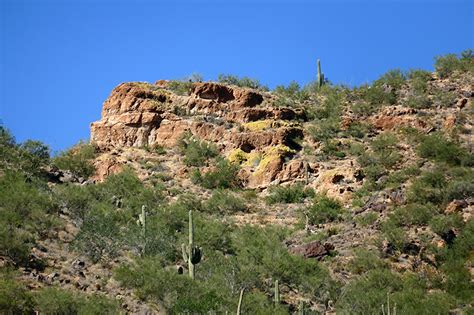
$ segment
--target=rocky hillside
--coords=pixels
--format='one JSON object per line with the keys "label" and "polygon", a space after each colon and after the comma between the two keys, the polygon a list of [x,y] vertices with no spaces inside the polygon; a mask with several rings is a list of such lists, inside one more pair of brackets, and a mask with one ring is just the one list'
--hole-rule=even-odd
{"label": "rocky hillside", "polygon": [[[119,84],[103,104],[101,119],[91,124],[91,144],[83,143],[51,159],[44,145],[33,141],[17,144],[6,129],[2,129],[0,216],[0,260],[2,268],[0,307],[11,313],[85,313],[198,314],[236,312],[242,292],[241,314],[335,314],[370,314],[395,312],[399,314],[466,314],[473,311],[474,177],[473,169],[474,65],[472,53],[466,52],[462,56],[448,55],[436,59],[436,72],[391,70],[369,85],[350,87],[311,83],[302,89],[295,83],[269,91],[255,81],[228,76],[214,82],[160,80],[154,83],[135,82]],[[186,253],[189,213],[192,209],[196,248]],[[187,275],[194,268],[194,280]]]}

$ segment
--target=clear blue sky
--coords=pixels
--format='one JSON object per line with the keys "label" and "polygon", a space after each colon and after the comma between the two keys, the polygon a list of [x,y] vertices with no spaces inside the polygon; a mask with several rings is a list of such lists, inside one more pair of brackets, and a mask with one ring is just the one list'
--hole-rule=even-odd
{"label": "clear blue sky", "polygon": [[89,123],[99,119],[102,104],[114,87],[123,81],[149,81],[182,78],[196,71],[207,79],[215,79],[219,73],[225,73],[250,76],[271,87],[295,80],[302,84],[314,79],[316,74],[316,59],[321,58],[323,70],[332,82],[354,85],[370,81],[392,68],[416,68],[433,69],[433,56],[473,48],[473,1],[448,0],[442,1],[417,0],[387,1],[272,1],[266,0],[242,1],[159,1],[65,0],[61,1],[33,0],[0,0],[0,62],[0,120],[13,132],[18,142],[30,138],[41,140],[50,145],[54,151],[66,148],[81,139],[89,139]]}

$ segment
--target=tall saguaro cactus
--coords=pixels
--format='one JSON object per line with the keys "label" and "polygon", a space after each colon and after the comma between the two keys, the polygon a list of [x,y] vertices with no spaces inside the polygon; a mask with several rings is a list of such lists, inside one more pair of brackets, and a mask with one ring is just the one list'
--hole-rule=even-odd
{"label": "tall saguaro cactus", "polygon": [[143,242],[142,255],[145,254],[147,242],[146,235],[146,206],[144,205],[142,205],[141,215],[140,213],[136,224],[142,227],[142,236]]}
{"label": "tall saguaro cactus", "polygon": [[324,75],[321,71],[321,66],[320,59],[317,60],[318,72],[318,87],[321,88],[323,86],[324,82]]}
{"label": "tall saguaro cactus", "polygon": [[237,311],[237,315],[241,315],[241,309],[242,303],[244,292],[245,289],[243,287],[240,292],[240,294],[238,304]]}
{"label": "tall saguaro cactus", "polygon": [[275,281],[274,294],[274,299],[275,305],[276,305],[280,304],[280,300],[279,285],[279,281],[277,280]]}
{"label": "tall saguaro cactus", "polygon": [[193,279],[195,279],[195,265],[201,261],[202,255],[202,249],[194,245],[194,227],[192,213],[192,209],[189,212],[189,242],[188,246],[182,243],[182,249],[183,259],[188,265],[189,276]]}

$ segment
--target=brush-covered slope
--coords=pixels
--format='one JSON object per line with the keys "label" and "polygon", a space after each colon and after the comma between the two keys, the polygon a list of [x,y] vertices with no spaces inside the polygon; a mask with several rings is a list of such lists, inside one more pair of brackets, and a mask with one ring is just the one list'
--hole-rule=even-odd
{"label": "brush-covered slope", "polygon": [[[17,144],[5,128],[1,132],[0,223],[0,308],[7,313],[103,314],[108,313],[170,314],[235,313],[243,289],[241,314],[335,314],[372,314],[393,312],[400,314],[461,314],[473,312],[474,176],[473,167],[474,77],[472,53],[466,52],[462,56],[448,55],[436,59],[436,72],[391,70],[371,84],[355,87],[310,84],[302,89],[295,83],[269,91],[254,81],[227,76],[217,82],[159,81],[155,83],[124,83],[115,88],[103,105],[101,119],[91,125],[91,144],[81,144],[51,159],[46,146],[33,140]],[[188,244],[188,210],[194,211],[194,241],[203,256],[195,260],[195,280],[188,276],[188,263],[182,253],[182,244]],[[280,301],[275,303],[277,279]]]}

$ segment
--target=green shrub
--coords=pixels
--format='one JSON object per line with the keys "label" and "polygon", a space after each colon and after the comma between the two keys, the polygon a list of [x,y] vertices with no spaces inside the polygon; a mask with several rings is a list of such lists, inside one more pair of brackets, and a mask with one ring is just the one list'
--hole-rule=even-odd
{"label": "green shrub", "polygon": [[94,296],[89,297],[85,295],[79,295],[75,293],[55,288],[47,288],[41,290],[35,294],[34,299],[36,304],[35,309],[42,314],[76,314],[80,315],[93,314],[115,314],[118,310],[116,303],[104,297]]}
{"label": "green shrub", "polygon": [[417,148],[417,152],[420,157],[424,158],[428,158],[438,162],[443,162],[452,165],[460,165],[467,161],[470,154],[463,148],[458,144],[454,142],[449,140],[441,134],[438,133],[426,136],[422,140],[420,144]]}
{"label": "green shrub", "polygon": [[368,116],[372,114],[377,111],[379,107],[371,103],[369,98],[369,101],[364,101],[354,102],[351,106],[352,111],[357,115],[360,116]]}
{"label": "green shrub", "polygon": [[245,87],[267,91],[269,90],[267,86],[261,85],[259,81],[255,79],[252,79],[248,77],[242,77],[240,78],[236,76],[232,75],[219,74],[218,77],[218,82],[226,84],[235,85],[239,87]]}
{"label": "green shrub", "polygon": [[336,309],[343,314],[379,314],[382,304],[386,304],[387,296],[389,293],[402,288],[402,282],[399,276],[388,270],[374,269],[376,270],[371,270],[359,278],[350,282],[344,289],[343,293],[338,300],[336,304]]}
{"label": "green shrub", "polygon": [[43,186],[37,186],[18,173],[7,172],[2,176],[0,176],[0,255],[8,257],[18,264],[23,265],[27,264],[30,250],[35,243],[36,238],[44,233],[48,233],[49,230],[56,225],[56,222],[50,214],[56,211],[57,207],[51,198],[49,191]]}
{"label": "green shrub", "polygon": [[300,203],[304,201],[308,197],[314,197],[315,195],[313,188],[305,188],[303,184],[299,183],[295,183],[297,184],[286,186],[280,186],[282,185],[274,186],[269,187],[269,194],[266,199],[268,204],[283,203]]}
{"label": "green shrub", "polygon": [[419,178],[414,181],[408,192],[408,199],[413,202],[417,202],[422,204],[426,203],[441,204],[445,199],[445,188],[447,184],[446,178],[442,170],[438,170],[424,172]]}
{"label": "green shrub", "polygon": [[314,200],[313,205],[306,210],[305,209],[305,213],[308,217],[309,222],[308,223],[313,225],[318,224],[336,221],[342,219],[343,209],[341,204],[337,201],[326,196],[317,196]]}
{"label": "green shrub", "polygon": [[355,218],[356,222],[360,225],[364,227],[371,225],[377,220],[379,216],[377,213],[371,212],[364,215],[361,215]]}
{"label": "green shrub", "polygon": [[458,214],[451,214],[449,215],[438,215],[434,217],[430,220],[429,225],[432,231],[440,235],[444,235],[446,233],[450,230],[459,228],[463,226],[463,223],[462,216]]}
{"label": "green shrub", "polygon": [[390,220],[391,220],[398,226],[422,225],[426,225],[437,212],[437,211],[434,207],[430,205],[414,204],[409,204],[402,207],[396,208],[390,216]]}
{"label": "green shrub", "polygon": [[440,89],[433,91],[433,102],[434,106],[443,108],[447,108],[450,107],[455,104],[457,96],[454,92],[449,91],[445,91],[441,89]]}
{"label": "green shrub", "polygon": [[228,214],[232,214],[236,212],[246,212],[247,208],[245,201],[241,198],[236,196],[231,192],[222,189],[214,190],[212,196],[205,202],[204,207],[205,211],[212,213]]}
{"label": "green shrub", "polygon": [[38,141],[28,140],[18,145],[8,129],[0,125],[0,170],[5,170],[16,171],[29,178],[40,177],[44,174],[41,168],[49,163],[50,155],[49,147]]}
{"label": "green shrub", "polygon": [[455,72],[468,72],[466,71],[474,72],[474,66],[472,61],[474,57],[471,48],[462,52],[460,58],[455,54],[449,54],[442,56],[437,56],[435,59],[435,69],[438,74],[440,78],[445,78],[451,76]]}
{"label": "green shrub", "polygon": [[174,92],[175,94],[185,96],[190,94],[194,82],[201,82],[203,81],[203,77],[199,74],[198,73],[194,73],[182,79],[178,80],[172,80],[168,81],[166,87],[170,90]]}
{"label": "green shrub", "polygon": [[184,275],[180,275],[175,271],[169,271],[164,269],[162,265],[158,263],[153,259],[146,259],[144,260],[139,260],[135,266],[123,266],[117,269],[115,273],[115,277],[124,286],[130,288],[135,289],[137,296],[142,299],[157,300],[162,301],[163,305],[170,313],[177,314],[189,313],[196,314],[204,314],[212,311],[221,313],[224,309],[224,301],[215,288],[210,287],[199,281],[194,281]]}
{"label": "green shrub", "polygon": [[416,95],[411,95],[407,98],[406,102],[406,106],[416,109],[423,109],[430,108],[432,104],[432,102],[430,98],[426,95],[424,94],[420,94],[422,95],[414,94]]}
{"label": "green shrub", "polygon": [[188,133],[183,136],[179,143],[182,154],[184,154],[184,163],[188,166],[204,166],[207,161],[212,158],[218,156],[219,152],[215,146],[205,141],[202,141],[193,137],[192,135]]}
{"label": "green shrub", "polygon": [[388,168],[392,167],[401,159],[401,155],[397,151],[397,145],[398,141],[397,137],[393,134],[389,133],[384,133],[377,136],[370,144],[377,158],[379,163]]}
{"label": "green shrub", "polygon": [[315,124],[309,128],[309,132],[311,137],[316,141],[327,141],[333,139],[337,134],[340,131],[339,122],[338,120],[328,119],[324,120],[322,120],[317,122],[317,124]]}
{"label": "green shrub", "polygon": [[26,288],[22,283],[15,279],[16,274],[12,271],[6,268],[2,268],[4,269],[0,269],[0,310],[6,314],[31,314],[33,311],[33,301],[31,295]]}
{"label": "green shrub", "polygon": [[287,87],[283,86],[276,86],[274,92],[278,97],[274,103],[275,106],[282,107],[291,107],[296,105],[299,103],[303,102],[309,98],[309,93],[306,89],[301,89],[298,83],[293,80]]}
{"label": "green shrub", "polygon": [[427,92],[428,87],[428,83],[432,78],[431,72],[419,69],[413,69],[415,70],[410,70],[408,74],[408,78],[410,79],[410,86],[413,90],[415,93],[420,95],[425,93],[426,92]]}
{"label": "green shrub", "polygon": [[372,129],[371,125],[361,122],[356,121],[356,122],[351,123],[348,128],[347,133],[352,137],[361,139],[368,135],[370,133]]}
{"label": "green shrub", "polygon": [[108,261],[118,256],[119,254],[119,250],[122,246],[124,242],[120,227],[117,220],[113,215],[117,215],[113,208],[104,204],[97,204],[91,212],[89,212],[85,218],[81,228],[75,239],[73,244],[75,248],[89,257],[93,262],[104,261]]}
{"label": "green shrub", "polygon": [[80,143],[76,145],[70,149],[62,152],[55,157],[52,162],[56,166],[60,169],[67,170],[79,177],[88,178],[94,173],[95,169],[91,161],[95,156],[95,147],[92,145],[80,142]]}
{"label": "green shrub", "polygon": [[386,220],[382,225],[381,229],[383,234],[389,243],[393,246],[395,250],[399,250],[400,251],[404,249],[407,242],[407,237],[405,232],[397,223],[392,220]]}
{"label": "green shrub", "polygon": [[355,256],[349,265],[349,270],[354,273],[358,274],[362,274],[371,271],[375,270],[379,270],[387,267],[387,264],[380,258],[378,253],[374,251],[361,248],[355,250]]}
{"label": "green shrub", "polygon": [[374,82],[374,85],[379,86],[386,85],[390,87],[395,90],[398,90],[405,84],[406,80],[406,74],[404,73],[399,69],[394,69],[388,71],[384,74],[378,79]]}
{"label": "green shrub", "polygon": [[372,106],[368,107],[364,109],[367,114],[374,112],[377,108],[383,105],[390,104],[395,104],[397,101],[397,91],[402,87],[406,80],[406,75],[399,69],[389,71],[373,82],[372,86],[362,86],[358,91],[361,95],[363,100]]}
{"label": "green shrub", "polygon": [[236,176],[238,171],[238,166],[231,163],[226,160],[222,159],[216,163],[216,167],[212,170],[202,174],[196,169],[192,175],[192,182],[200,184],[204,187],[209,189],[222,188],[235,188],[239,186],[239,184]]}

